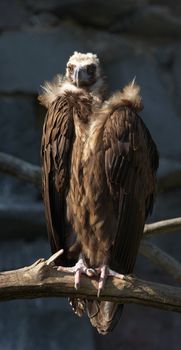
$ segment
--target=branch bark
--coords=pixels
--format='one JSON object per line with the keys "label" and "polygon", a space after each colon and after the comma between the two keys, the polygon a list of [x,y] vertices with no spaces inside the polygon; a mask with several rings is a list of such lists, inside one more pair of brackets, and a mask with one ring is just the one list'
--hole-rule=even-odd
{"label": "branch bark", "polygon": [[[161,249],[160,248],[144,239],[143,239],[140,246],[139,251],[141,254],[147,258],[153,263],[160,268],[164,270],[176,280],[176,281],[181,282],[181,264],[177,260]],[[161,221],[150,224],[146,224],[144,230],[144,234],[143,238],[148,238],[152,236],[156,233],[161,233],[172,232],[177,230],[181,228],[181,217],[177,218],[175,218]]]}
{"label": "branch bark", "polygon": [[37,187],[41,187],[41,170],[39,166],[32,165],[32,164],[20,159],[8,154],[0,152],[0,169],[1,171],[9,174],[14,176],[18,178],[29,182],[33,184]]}
{"label": "branch bark", "polygon": [[[0,301],[4,301],[16,299],[29,299],[41,297],[76,297],[89,299],[93,299],[97,298],[97,292],[98,280],[84,276],[81,277],[81,285],[79,289],[75,291],[74,284],[74,276],[71,274],[59,272],[51,265],[54,258],[50,258],[49,264],[43,259],[39,260],[32,265],[18,270],[3,272],[0,273]],[[125,276],[124,279],[113,278],[109,277],[99,300],[107,300],[122,303],[134,303],[166,310],[181,312],[181,288],[174,287],[142,280],[131,276]]]}
{"label": "branch bark", "polygon": [[155,245],[151,243],[146,240],[142,240],[139,251],[141,254],[147,258],[157,266],[164,270],[169,274],[177,281],[181,283],[181,264],[174,258],[161,249]]}
{"label": "branch bark", "polygon": [[156,233],[160,233],[171,232],[181,229],[181,217],[177,217],[172,219],[164,220],[149,224],[146,224],[144,229],[144,233],[146,237],[149,237],[155,234]]}

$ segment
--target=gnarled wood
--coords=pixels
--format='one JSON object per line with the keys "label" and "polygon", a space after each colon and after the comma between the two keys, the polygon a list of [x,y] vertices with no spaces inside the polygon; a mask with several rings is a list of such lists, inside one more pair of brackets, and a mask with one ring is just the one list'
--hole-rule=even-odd
{"label": "gnarled wood", "polygon": [[147,258],[153,263],[160,268],[164,270],[169,274],[177,281],[181,283],[181,264],[173,257],[155,245],[151,243],[144,239],[141,243],[139,251],[141,254]]}
{"label": "gnarled wood", "polygon": [[13,156],[2,152],[0,152],[0,171],[1,171],[14,176],[18,178],[29,182],[33,184],[37,187],[41,187],[41,171],[39,166],[36,166],[32,164]]}
{"label": "gnarled wood", "polygon": [[[37,261],[32,265],[21,269],[10,271],[0,273],[0,301],[4,301],[16,299],[29,299],[41,297],[77,297],[89,299],[95,299],[97,296],[97,286],[98,282],[94,279],[89,278],[85,276],[81,276],[81,285],[79,289],[75,291],[74,284],[74,276],[70,274],[59,272],[52,266],[52,262],[57,256],[53,258],[52,257],[47,261],[41,259]],[[181,312],[181,288],[174,287],[142,280],[135,277],[127,276],[122,280],[109,277],[99,300],[105,300],[114,301],[118,303],[133,303],[166,310]]]}
{"label": "gnarled wood", "polygon": [[144,229],[144,233],[146,236],[147,237],[151,236],[156,233],[162,233],[175,231],[181,229],[181,217],[177,217],[172,219],[164,220],[149,224],[146,224]]}

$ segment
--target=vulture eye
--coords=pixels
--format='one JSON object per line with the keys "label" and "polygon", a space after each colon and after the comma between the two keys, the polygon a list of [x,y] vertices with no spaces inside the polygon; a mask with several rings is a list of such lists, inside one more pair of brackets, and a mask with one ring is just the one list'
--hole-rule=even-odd
{"label": "vulture eye", "polygon": [[96,69],[96,65],[94,64],[90,64],[92,65],[88,65],[87,68],[87,73],[91,75],[92,74],[94,73]]}
{"label": "vulture eye", "polygon": [[69,73],[73,73],[74,67],[73,65],[70,65],[66,68],[68,68]]}

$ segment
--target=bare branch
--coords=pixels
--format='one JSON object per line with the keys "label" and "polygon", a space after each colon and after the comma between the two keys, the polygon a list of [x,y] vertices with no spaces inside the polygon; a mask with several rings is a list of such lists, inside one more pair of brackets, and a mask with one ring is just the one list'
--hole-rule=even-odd
{"label": "bare branch", "polygon": [[58,251],[49,258],[46,262],[47,265],[51,265],[53,262],[54,264],[54,262],[58,257],[62,255],[64,251],[62,250],[64,249],[61,249]]}
{"label": "bare branch", "polygon": [[[173,277],[176,281],[181,282],[181,265],[177,260],[161,249],[155,245],[151,243],[144,239],[141,243],[139,251],[140,251],[140,253],[151,261],[157,266],[164,270]],[[146,224],[144,230],[144,238],[150,237],[158,233],[172,232],[177,230],[181,228],[181,217],[177,217],[179,218],[175,218],[161,221],[150,224]]]}
{"label": "bare branch", "polygon": [[181,265],[177,260],[155,245],[145,240],[144,239],[141,243],[140,248],[139,250],[141,254],[150,260],[157,266],[164,270],[168,273],[176,280],[181,283]]}
{"label": "bare branch", "polygon": [[[19,299],[29,299],[41,297],[77,297],[89,299],[93,299],[97,298],[97,293],[98,281],[94,278],[89,278],[85,276],[81,276],[81,285],[77,292],[74,287],[74,275],[60,272],[48,264],[44,259],[40,259],[32,265],[18,270],[3,272],[0,273],[0,301]],[[109,277],[106,283],[106,285],[99,299],[113,301],[120,303],[134,303],[156,308],[181,312],[181,288],[145,281],[130,276],[126,276],[123,280]]]}
{"label": "bare branch", "polygon": [[175,231],[179,229],[181,229],[181,217],[177,217],[172,219],[164,220],[157,222],[149,224],[146,224],[144,229],[144,233],[146,236],[147,237],[151,236],[156,233],[162,233]]}
{"label": "bare branch", "polygon": [[0,169],[1,171],[9,174],[19,178],[20,179],[27,181],[34,184],[35,186],[40,187],[41,187],[41,171],[39,166],[36,166],[22,160],[11,155],[10,155],[0,152]]}

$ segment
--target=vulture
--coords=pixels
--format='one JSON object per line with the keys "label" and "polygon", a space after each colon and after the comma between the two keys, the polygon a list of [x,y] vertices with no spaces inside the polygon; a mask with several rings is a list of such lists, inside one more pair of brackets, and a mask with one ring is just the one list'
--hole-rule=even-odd
{"label": "vulture", "polygon": [[[39,98],[40,103],[47,108],[47,112],[44,123],[41,150],[43,195],[48,233],[52,254],[63,248],[64,253],[56,261],[59,271],[72,271],[75,275],[75,288],[79,287],[82,273],[98,278],[98,297],[104,287],[108,275],[122,276],[133,272],[141,238],[142,238],[145,221],[152,210],[156,191],[156,175],[159,159],[157,148],[148,129],[138,114],[143,108],[140,92],[140,87],[133,81],[107,99],[107,91],[106,82],[101,70],[100,62],[96,54],[74,52],[67,63],[65,75],[56,77],[52,82],[46,82]],[[86,300],[74,297],[69,301],[75,313],[80,316],[86,311],[92,325],[103,335],[112,331],[117,323],[122,313],[123,305],[107,301],[93,300]]]}

